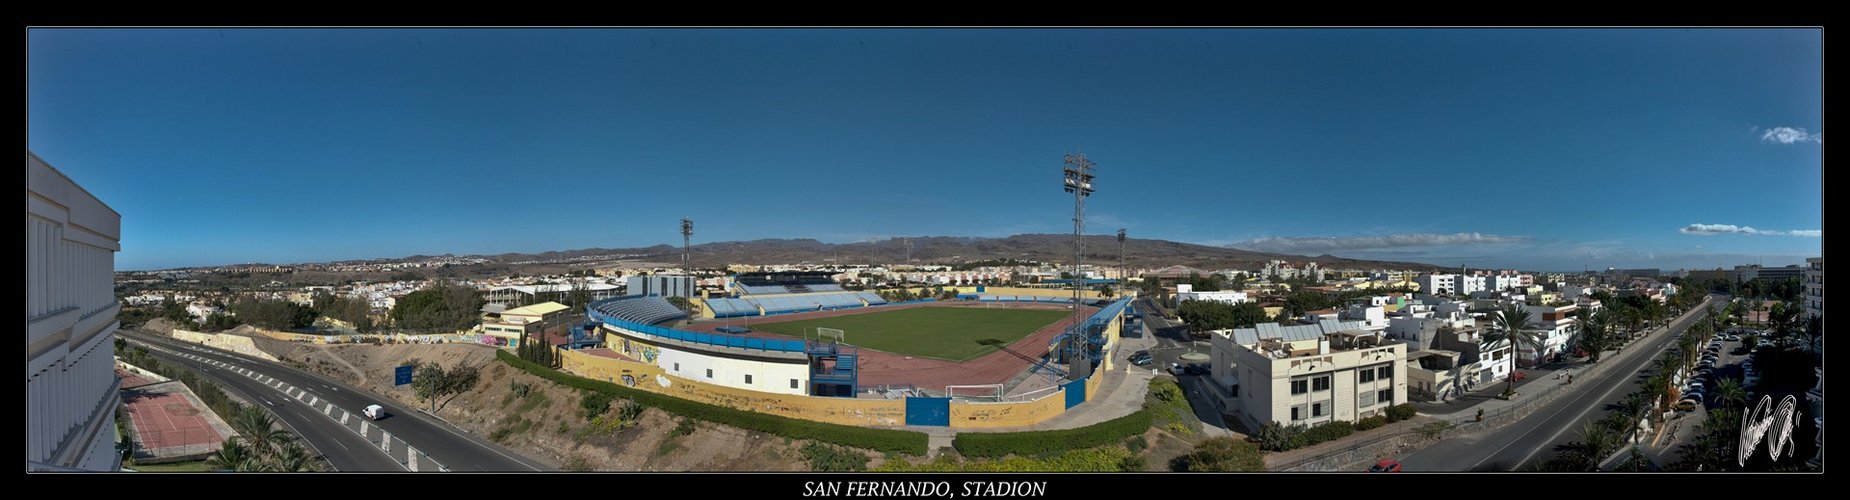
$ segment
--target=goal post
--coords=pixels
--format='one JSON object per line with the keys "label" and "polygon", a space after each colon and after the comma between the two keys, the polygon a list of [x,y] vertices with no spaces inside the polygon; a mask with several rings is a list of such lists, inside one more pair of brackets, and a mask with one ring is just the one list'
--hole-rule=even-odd
{"label": "goal post", "polygon": [[840,329],[817,327],[816,329],[818,341],[831,341],[834,343],[845,343],[845,332]]}
{"label": "goal post", "polygon": [[949,398],[982,399],[996,401],[1001,401],[1005,395],[1004,384],[981,384],[977,385],[945,385],[945,396]]}

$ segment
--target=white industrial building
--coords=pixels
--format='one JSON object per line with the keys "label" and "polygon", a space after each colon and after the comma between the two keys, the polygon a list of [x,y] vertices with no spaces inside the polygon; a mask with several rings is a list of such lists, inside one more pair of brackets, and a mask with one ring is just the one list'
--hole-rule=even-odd
{"label": "white industrial building", "polygon": [[114,371],[113,334],[118,326],[116,318],[120,308],[114,296],[113,257],[119,249],[121,215],[29,151],[27,170],[27,338],[25,351],[27,383],[24,405],[28,471],[115,471],[120,469],[115,433],[115,411],[120,402],[120,382]]}
{"label": "white industrial building", "polygon": [[1352,421],[1384,413],[1389,406],[1407,402],[1406,345],[1365,329],[1360,322],[1323,321],[1316,324],[1291,326],[1263,323],[1251,328],[1215,332],[1212,338],[1211,384],[1227,411],[1255,430],[1268,422],[1310,426],[1334,420]]}
{"label": "white industrial building", "polygon": [[1190,300],[1199,300],[1225,303],[1235,305],[1251,301],[1245,292],[1231,291],[1193,291],[1192,284],[1180,283],[1176,285],[1176,300],[1178,304]]}

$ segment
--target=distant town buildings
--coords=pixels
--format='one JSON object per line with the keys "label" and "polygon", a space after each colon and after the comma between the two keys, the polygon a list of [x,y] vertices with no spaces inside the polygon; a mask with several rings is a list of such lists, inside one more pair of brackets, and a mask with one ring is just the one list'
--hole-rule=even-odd
{"label": "distant town buildings", "polygon": [[1824,314],[1824,270],[1822,256],[1813,258],[1808,258],[1803,282],[1804,286],[1804,292],[1805,312],[1808,317],[1815,317],[1822,318]]}

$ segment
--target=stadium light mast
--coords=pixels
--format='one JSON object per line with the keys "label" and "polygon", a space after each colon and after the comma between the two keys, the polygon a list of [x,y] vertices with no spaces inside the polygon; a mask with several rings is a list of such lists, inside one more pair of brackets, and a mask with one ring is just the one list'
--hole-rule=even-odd
{"label": "stadium light mast", "polygon": [[1126,272],[1124,260],[1125,252],[1126,232],[1126,228],[1120,228],[1117,233],[1116,237],[1120,247],[1119,284],[1121,290],[1126,279]]}
{"label": "stadium light mast", "polygon": [[[692,290],[692,283],[693,275],[691,271],[689,257],[689,252],[691,237],[693,230],[693,224],[690,218],[684,217],[680,222],[680,231],[684,238],[683,253],[683,273],[690,281],[690,287],[689,291],[691,296]],[[688,301],[684,309],[691,309],[691,301]]]}
{"label": "stadium light mast", "polygon": [[1064,192],[1074,193],[1074,230],[1076,245],[1076,256],[1072,275],[1074,294],[1072,326],[1075,332],[1081,332],[1080,305],[1082,300],[1083,280],[1082,268],[1085,249],[1085,243],[1083,238],[1084,224],[1083,214],[1085,198],[1090,196],[1094,191],[1092,184],[1094,176],[1091,171],[1095,165],[1082,154],[1068,154],[1064,156],[1063,179]]}

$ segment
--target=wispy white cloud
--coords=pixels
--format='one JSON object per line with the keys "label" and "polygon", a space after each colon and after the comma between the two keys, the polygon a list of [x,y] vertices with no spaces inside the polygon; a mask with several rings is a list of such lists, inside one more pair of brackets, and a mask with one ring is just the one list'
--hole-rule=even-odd
{"label": "wispy white cloud", "polygon": [[1229,246],[1251,250],[1286,253],[1314,253],[1336,251],[1415,247],[1515,243],[1523,243],[1531,241],[1530,237],[1493,235],[1478,233],[1404,233],[1375,236],[1338,237],[1264,237],[1235,243]]}
{"label": "wispy white cloud", "polygon": [[1680,233],[1707,236],[1723,234],[1735,234],[1775,236],[1822,237],[1822,230],[1763,230],[1754,228],[1750,226],[1738,226],[1730,224],[1691,224],[1680,229]]}
{"label": "wispy white cloud", "polygon": [[1782,127],[1771,127],[1761,133],[1761,142],[1766,143],[1791,144],[1800,143],[1822,143],[1822,133],[1811,134],[1804,128]]}

